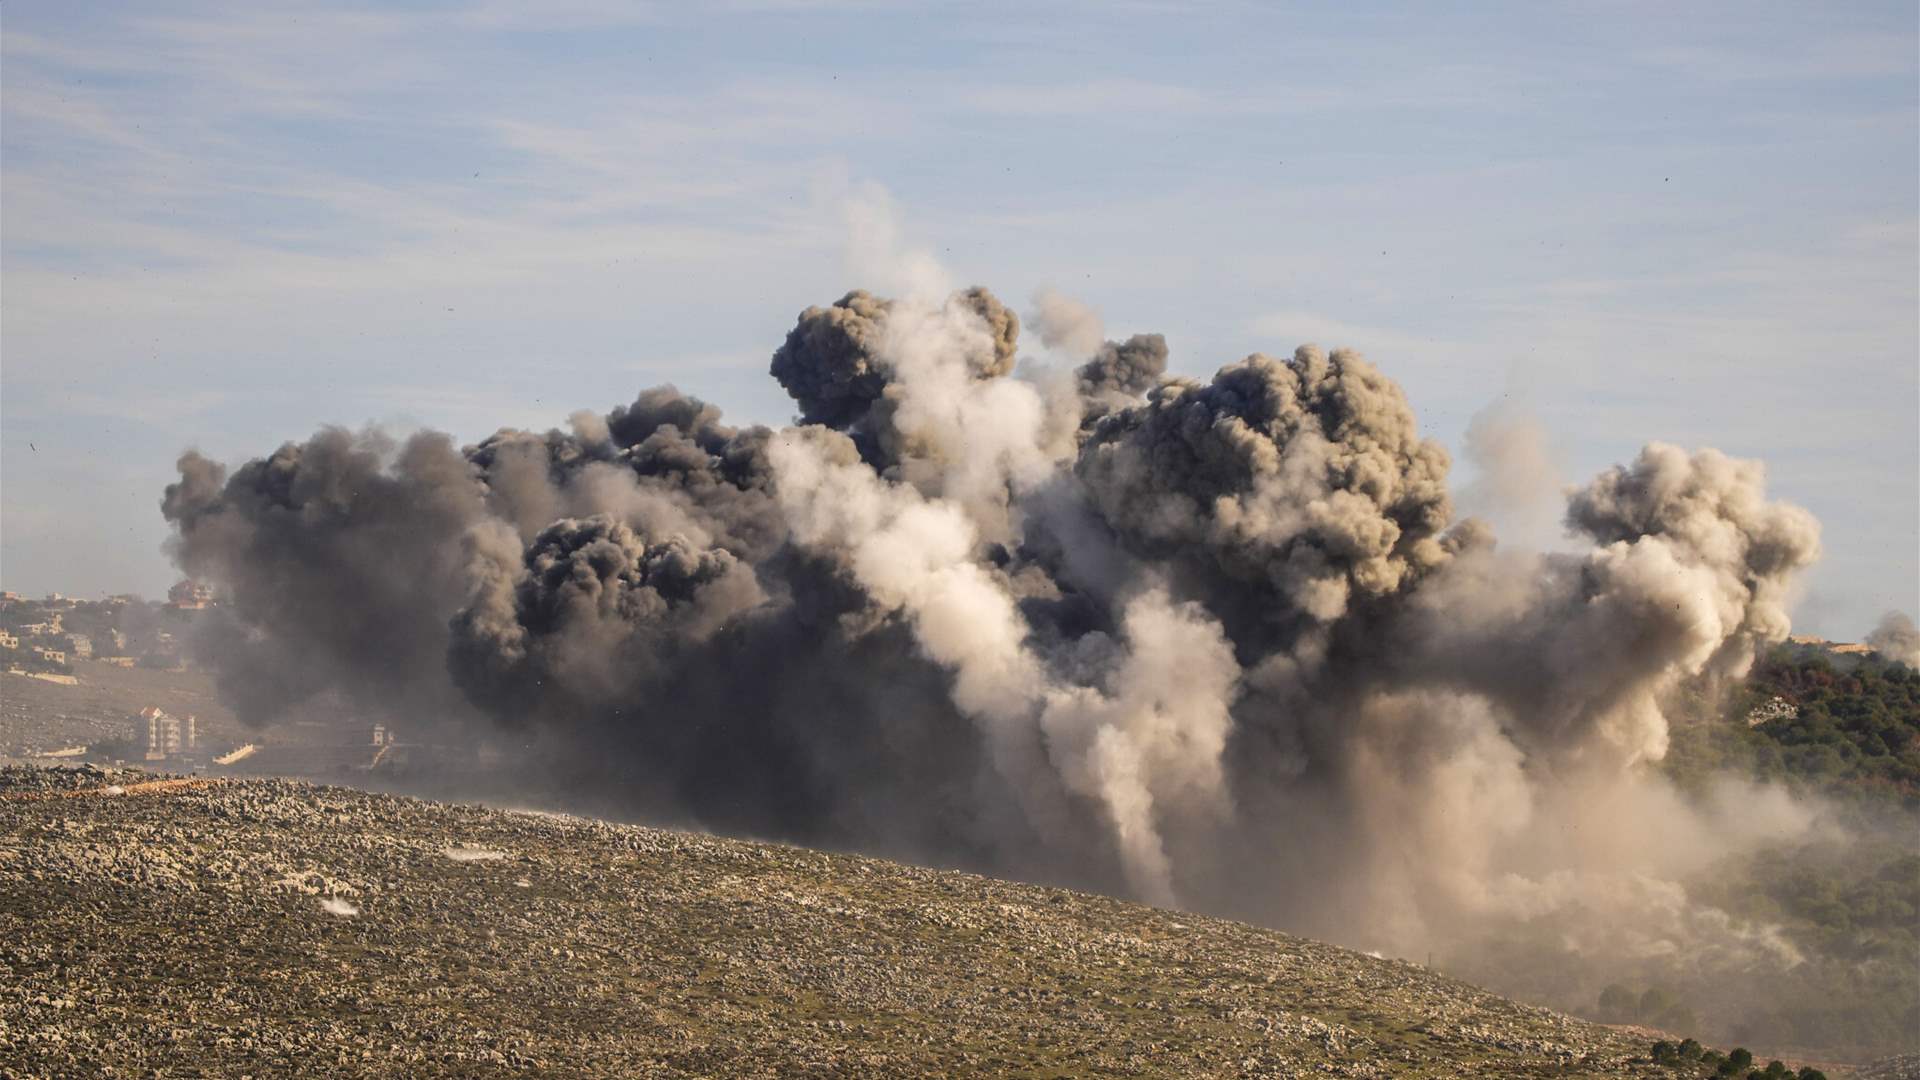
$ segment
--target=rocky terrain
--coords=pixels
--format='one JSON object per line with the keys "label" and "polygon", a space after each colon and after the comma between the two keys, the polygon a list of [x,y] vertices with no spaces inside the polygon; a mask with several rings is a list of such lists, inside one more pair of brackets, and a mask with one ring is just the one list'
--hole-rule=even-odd
{"label": "rocky terrain", "polygon": [[543,814],[430,803],[276,780],[224,781],[81,769],[0,769],[0,1072],[10,1076],[365,1075],[452,1076],[1673,1076],[1648,1060],[1644,1039],[1495,996],[1426,970],[1239,924],[1074,893],[868,859]]}

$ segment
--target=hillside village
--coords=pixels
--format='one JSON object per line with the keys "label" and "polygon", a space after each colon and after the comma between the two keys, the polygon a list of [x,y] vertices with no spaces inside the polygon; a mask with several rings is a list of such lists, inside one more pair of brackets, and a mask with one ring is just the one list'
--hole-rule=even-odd
{"label": "hillside village", "polygon": [[184,645],[196,614],[216,605],[213,589],[201,583],[183,580],[172,588],[165,603],[152,603],[132,594],[114,594],[99,600],[83,600],[56,592],[37,599],[11,591],[0,592],[0,663],[6,671],[73,686],[75,661],[95,660],[111,666],[179,669],[186,663]]}
{"label": "hillside village", "polygon": [[513,756],[488,738],[435,739],[386,717],[369,716],[333,695],[322,695],[268,725],[248,726],[221,701],[213,677],[193,661],[189,645],[199,623],[220,607],[210,587],[183,580],[158,604],[125,594],[90,601],[56,593],[35,599],[10,591],[0,596],[0,763],[149,768],[189,774],[295,776],[368,786],[422,786],[437,778],[451,789],[513,770]]}

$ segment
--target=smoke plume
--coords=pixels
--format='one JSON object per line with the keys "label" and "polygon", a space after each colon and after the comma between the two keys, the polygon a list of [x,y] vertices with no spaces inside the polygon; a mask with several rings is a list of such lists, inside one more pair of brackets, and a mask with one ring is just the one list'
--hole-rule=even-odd
{"label": "smoke plume", "polygon": [[1544,424],[1521,405],[1505,397],[1474,415],[1464,437],[1464,451],[1475,475],[1462,489],[1457,503],[1463,511],[1496,525],[1508,543],[1518,542],[1540,550],[1555,546],[1567,486]]}
{"label": "smoke plume", "polygon": [[1865,643],[1888,658],[1915,668],[1920,668],[1920,631],[1909,616],[1897,611],[1889,611],[1884,615],[1871,633],[1866,638]]}
{"label": "smoke plume", "polygon": [[1052,289],[1041,289],[1033,298],[1034,312],[1031,322],[1044,347],[1062,352],[1076,360],[1092,357],[1105,341],[1104,324],[1097,312],[1086,304]]}
{"label": "smoke plume", "polygon": [[[770,363],[798,411],[794,426],[730,428],[715,407],[666,387],[548,433],[503,430],[464,450],[437,433],[394,440],[331,428],[231,471],[189,452],[163,502],[178,565],[228,598],[202,647],[236,710],[260,724],[322,692],[410,725],[520,732],[573,787],[708,826],[1060,881],[1244,916],[1406,956],[1468,940],[1494,925],[1556,919],[1575,948],[1776,950],[1777,941],[1689,906],[1669,875],[1713,852],[1813,827],[1795,806],[1756,818],[1764,793],[1695,806],[1644,769],[1667,751],[1666,702],[1679,686],[1735,679],[1788,629],[1784,598],[1820,548],[1815,520],[1766,494],[1760,465],[1657,443],[1568,495],[1563,520],[1574,547],[1549,554],[1500,547],[1486,524],[1454,513],[1447,451],[1421,433],[1400,387],[1355,352],[1310,347],[1228,363],[1207,380],[1170,377],[1160,335],[1101,342],[1098,317],[1057,295],[1037,300],[1040,334],[1074,369],[1016,363],[1021,320],[984,288],[935,299],[884,299],[859,291],[803,312]],[[1911,654],[1911,623],[1884,639]]]}

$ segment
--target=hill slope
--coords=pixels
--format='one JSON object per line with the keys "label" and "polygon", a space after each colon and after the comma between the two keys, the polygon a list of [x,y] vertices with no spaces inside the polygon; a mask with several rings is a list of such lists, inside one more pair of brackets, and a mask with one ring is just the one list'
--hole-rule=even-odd
{"label": "hill slope", "polygon": [[0,1064],[30,1075],[166,1072],[455,1075],[1300,1075],[1662,1076],[1632,1059],[1646,1044],[1608,1029],[1502,999],[1422,969],[1250,927],[1089,896],[867,859],[566,818],[423,802],[278,781],[183,781],[134,787],[145,775],[6,769],[0,782]]}

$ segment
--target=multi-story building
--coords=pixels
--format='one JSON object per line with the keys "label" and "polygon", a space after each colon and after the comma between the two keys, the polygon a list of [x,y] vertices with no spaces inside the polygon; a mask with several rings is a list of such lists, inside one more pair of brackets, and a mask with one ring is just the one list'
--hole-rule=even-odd
{"label": "multi-story building", "polygon": [[158,761],[197,750],[196,716],[175,717],[156,707],[142,708],[139,717],[146,722],[146,741],[145,760]]}

